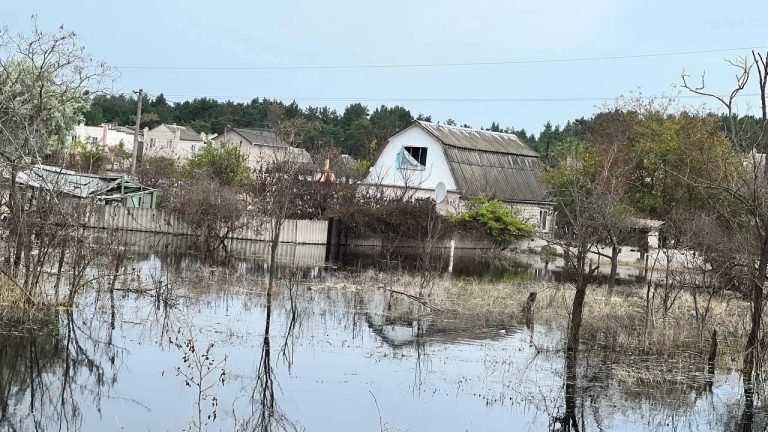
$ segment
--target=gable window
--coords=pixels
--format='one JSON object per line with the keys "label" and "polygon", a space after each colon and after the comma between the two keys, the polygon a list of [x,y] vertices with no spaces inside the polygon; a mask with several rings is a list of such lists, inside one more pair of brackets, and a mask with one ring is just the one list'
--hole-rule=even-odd
{"label": "gable window", "polygon": [[168,150],[171,150],[173,145],[173,141],[169,139],[170,140],[166,140],[165,148]]}
{"label": "gable window", "polygon": [[157,141],[156,138],[151,138],[150,140],[149,147],[150,149],[154,149],[156,146]]}
{"label": "gable window", "polygon": [[397,156],[396,163],[397,168],[401,169],[424,170],[426,166],[427,154],[427,147],[416,147],[406,146],[401,148],[401,149]]}

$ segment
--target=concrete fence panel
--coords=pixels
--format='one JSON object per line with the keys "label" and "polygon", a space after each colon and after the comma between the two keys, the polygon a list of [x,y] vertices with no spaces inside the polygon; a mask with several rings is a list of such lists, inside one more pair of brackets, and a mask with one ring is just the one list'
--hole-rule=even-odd
{"label": "concrete fence panel", "polygon": [[[88,227],[111,230],[180,235],[195,235],[194,231],[171,213],[156,209],[132,208],[113,206],[97,206],[85,224]],[[280,243],[306,244],[325,245],[327,238],[328,222],[323,220],[294,220],[288,219],[283,222],[280,238]],[[230,234],[230,238],[235,239],[264,241],[269,241],[272,237],[271,233],[272,225],[269,220],[253,219],[245,222],[244,226]]]}

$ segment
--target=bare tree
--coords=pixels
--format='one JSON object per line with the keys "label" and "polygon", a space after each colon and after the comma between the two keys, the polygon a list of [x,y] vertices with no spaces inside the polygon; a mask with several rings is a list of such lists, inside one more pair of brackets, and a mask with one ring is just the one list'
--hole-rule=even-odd
{"label": "bare tree", "polygon": [[[732,240],[743,239],[743,252],[736,257],[744,257],[750,274],[748,282],[751,300],[750,328],[744,349],[743,372],[746,388],[751,388],[753,375],[760,364],[760,338],[764,301],[764,292],[768,267],[768,165],[765,159],[765,137],[768,130],[768,114],[766,108],[766,82],[768,78],[768,56],[753,51],[751,60],[744,57],[728,63],[736,69],[736,85],[727,96],[721,96],[706,90],[703,74],[699,84],[691,84],[689,75],[684,72],[681,77],[683,87],[693,93],[711,98],[719,103],[725,111],[730,125],[729,134],[735,148],[747,150],[749,154],[736,154],[733,159],[711,161],[708,177],[690,175],[682,169],[678,174],[696,186],[709,190],[713,196],[725,195],[727,200],[712,200],[712,206],[724,227],[728,227]],[[761,129],[757,136],[751,136],[742,129],[738,121],[736,100],[742,93],[749,83],[753,70],[757,73],[761,108]]]}
{"label": "bare tree", "polygon": [[305,161],[298,159],[296,153],[283,149],[278,149],[272,153],[271,160],[264,164],[261,170],[255,172],[248,189],[250,200],[256,212],[266,220],[265,224],[268,228],[270,245],[269,280],[268,289],[270,293],[277,275],[277,253],[284,224],[298,209],[302,209],[307,196],[304,192],[308,185],[308,180],[311,176],[310,168]]}
{"label": "bare tree", "polygon": [[259,226],[251,220],[244,191],[238,187],[222,185],[214,179],[206,178],[199,178],[186,181],[167,191],[163,207],[169,210],[194,231],[198,236],[201,248],[207,253],[215,253],[221,249],[228,255],[227,243],[237,231],[250,227],[258,230]]}
{"label": "bare tree", "polygon": [[566,160],[545,172],[545,177],[562,217],[563,228],[549,241],[562,250],[566,268],[573,276],[576,290],[572,302],[567,333],[565,354],[566,374],[564,387],[566,404],[565,414],[557,421],[562,430],[578,430],[575,412],[576,372],[583,312],[588,288],[599,268],[600,246],[609,235],[627,222],[623,220],[622,201],[625,186],[612,152],[604,153],[601,158],[594,158],[588,148],[575,148]]}

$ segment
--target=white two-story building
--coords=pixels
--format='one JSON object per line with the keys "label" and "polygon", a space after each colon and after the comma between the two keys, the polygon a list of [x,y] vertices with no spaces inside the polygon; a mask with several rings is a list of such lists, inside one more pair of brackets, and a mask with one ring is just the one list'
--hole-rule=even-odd
{"label": "white two-story building", "polygon": [[205,142],[205,135],[196,133],[194,130],[184,126],[162,124],[150,130],[146,128],[144,130],[144,148],[143,152],[145,156],[161,156],[170,157],[180,161],[188,160]]}

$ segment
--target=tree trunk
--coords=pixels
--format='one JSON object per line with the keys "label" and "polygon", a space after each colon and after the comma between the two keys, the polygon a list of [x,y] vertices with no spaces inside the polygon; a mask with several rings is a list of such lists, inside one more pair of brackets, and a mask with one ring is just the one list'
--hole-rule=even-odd
{"label": "tree trunk", "polygon": [[577,282],[575,295],[573,300],[571,317],[568,329],[568,336],[566,348],[566,359],[576,362],[580,338],[580,329],[582,321],[583,309],[586,293],[587,284],[582,275]]}
{"label": "tree trunk", "polygon": [[276,262],[277,250],[279,246],[283,220],[272,219],[272,235],[270,253],[270,257],[268,281],[268,295],[271,295],[271,292],[276,274]]}
{"label": "tree trunk", "polygon": [[54,291],[54,303],[58,305],[60,294],[60,286],[61,282],[64,263],[66,255],[66,247],[65,242],[62,242],[60,252],[57,268],[57,272]]}
{"label": "tree trunk", "polygon": [[768,269],[768,234],[765,234],[761,246],[760,258],[758,264],[757,273],[752,283],[751,328],[746,342],[743,363],[743,372],[744,376],[752,377],[755,369],[759,363],[759,339],[761,322],[763,305],[763,290],[766,278],[766,272]]}
{"label": "tree trunk", "polygon": [[[568,329],[568,336],[565,355],[565,375],[564,379],[565,397],[565,411],[563,416],[560,420],[561,431],[579,431],[576,413],[577,371],[578,350],[580,339],[580,330],[586,293],[586,289],[588,284],[585,278],[583,264],[576,284],[576,292],[573,300],[571,317]],[[583,258],[578,260],[583,263]]]}
{"label": "tree trunk", "polygon": [[607,289],[605,301],[605,304],[609,304],[612,298],[618,271],[618,259],[620,251],[618,244],[617,245],[615,241],[612,245],[610,263],[610,272],[607,283]]}
{"label": "tree trunk", "polygon": [[713,328],[711,335],[710,341],[710,345],[708,357],[708,374],[713,375],[715,371],[715,366],[717,354],[718,345],[717,336],[717,330]]}

